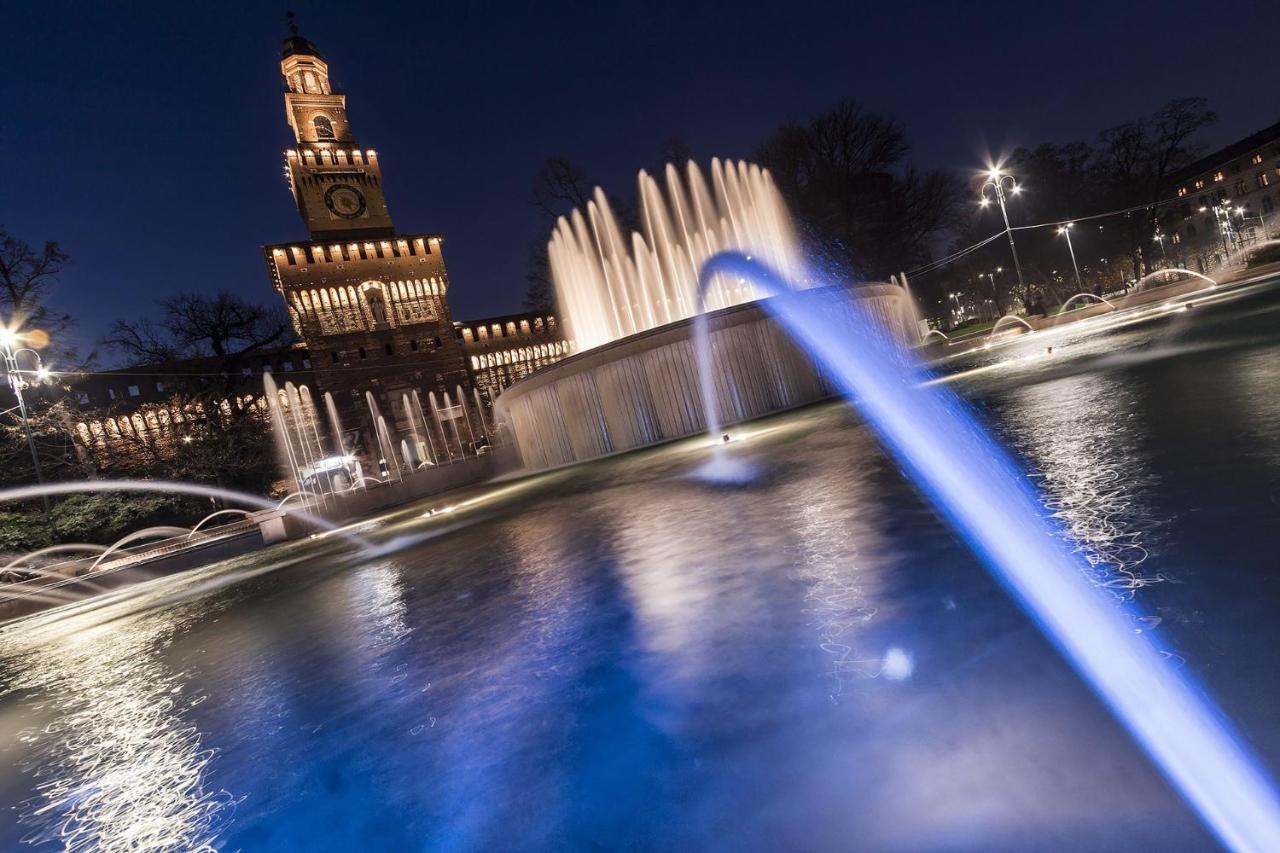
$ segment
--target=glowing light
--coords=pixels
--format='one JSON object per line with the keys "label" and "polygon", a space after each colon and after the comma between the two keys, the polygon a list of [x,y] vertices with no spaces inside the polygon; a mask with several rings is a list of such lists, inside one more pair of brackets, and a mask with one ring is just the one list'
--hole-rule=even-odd
{"label": "glowing light", "polygon": [[42,366],[37,369],[35,376],[37,380],[42,382],[48,380],[52,374],[48,367]]}
{"label": "glowing light", "polygon": [[898,647],[892,647],[886,653],[880,675],[892,681],[901,681],[909,679],[914,671],[914,660],[906,651]]}
{"label": "glowing light", "polygon": [[6,327],[0,327],[0,346],[7,348],[12,348],[18,341],[18,334],[13,330]]}
{"label": "glowing light", "polygon": [[734,253],[719,253],[702,267],[700,285],[721,274],[748,276],[775,298],[762,302],[827,369],[846,396],[857,401],[861,415],[921,489],[1105,703],[1221,841],[1231,849],[1269,849],[1280,836],[1280,799],[1272,782],[1219,711],[1185,675],[1172,668],[1147,637],[1132,632],[1133,619],[1143,616],[1131,605],[1119,604],[1088,582],[1089,565],[1063,541],[1061,522],[1046,517],[1045,502],[1022,469],[982,427],[964,403],[940,386],[917,388],[912,378],[914,370],[875,319],[827,291],[796,293],[770,268]]}

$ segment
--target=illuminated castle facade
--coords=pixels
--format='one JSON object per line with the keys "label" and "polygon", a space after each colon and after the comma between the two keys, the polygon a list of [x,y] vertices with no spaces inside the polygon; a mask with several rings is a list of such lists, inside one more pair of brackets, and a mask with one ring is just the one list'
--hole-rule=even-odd
{"label": "illuminated castle facade", "polygon": [[408,420],[396,407],[406,392],[448,394],[457,401],[459,388],[469,394],[471,383],[462,346],[455,333],[447,301],[449,282],[438,234],[397,234],[384,196],[381,169],[376,151],[359,146],[348,119],[345,94],[333,90],[326,61],[311,42],[295,34],[284,42],[280,67],[286,83],[285,110],[296,144],[284,153],[289,186],[310,237],[308,241],[265,246],[264,250],[272,282],[285,301],[296,332],[309,349],[317,384],[332,396],[345,425],[370,427],[365,391],[373,392],[383,411]]}
{"label": "illuminated castle facade", "polygon": [[[504,317],[501,325],[485,321],[483,338],[473,323],[454,323],[448,304],[449,278],[442,255],[442,235],[397,233],[384,196],[382,171],[377,153],[358,144],[347,114],[345,95],[332,87],[327,63],[312,42],[296,34],[284,41],[280,66],[286,86],[284,110],[296,144],[285,152],[285,169],[297,209],[309,233],[310,240],[263,247],[273,285],[286,303],[294,328],[307,347],[319,389],[332,395],[344,426],[363,425],[366,437],[375,429],[364,394],[371,391],[382,412],[407,427],[413,415],[402,406],[406,393],[452,401],[442,414],[461,420],[469,416],[466,407],[488,408],[500,390],[540,366],[562,359],[569,349],[553,316],[546,314]],[[482,412],[471,411],[472,423],[483,422]]]}

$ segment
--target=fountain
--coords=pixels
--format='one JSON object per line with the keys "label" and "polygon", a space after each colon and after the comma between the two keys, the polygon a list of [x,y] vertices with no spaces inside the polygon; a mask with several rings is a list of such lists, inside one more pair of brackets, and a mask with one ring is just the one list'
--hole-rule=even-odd
{"label": "fountain", "polygon": [[[695,270],[716,252],[729,247],[762,259],[799,281],[800,263],[789,216],[768,172],[749,164],[712,161],[710,188],[696,164],[689,163],[684,182],[674,166],[666,167],[666,196],[644,171],[639,175],[643,231],[626,240],[600,189],[586,211],[559,221],[549,246],[558,300],[577,354],[539,371],[504,391],[495,401],[492,420],[505,425],[526,467],[545,468],[671,440],[803,405],[832,395],[835,387],[757,302],[764,294],[745,277],[722,275],[700,293]],[[904,276],[902,284],[870,283],[835,287],[874,314],[895,339],[910,347],[920,343],[920,332]],[[691,336],[706,335],[716,365],[706,375],[698,368]]]}
{"label": "fountain", "polygon": [[[1209,276],[1183,268],[1164,268],[1149,273],[1141,277],[1134,285],[1133,292],[1140,293],[1147,289],[1148,284],[1160,277],[1168,279],[1188,276],[1207,283],[1210,288],[1217,286],[1217,281]],[[1162,283],[1167,286],[1176,283],[1170,280]],[[1179,292],[1188,292],[1184,290]]]}
{"label": "fountain", "polygon": [[[751,253],[794,276],[799,260],[789,216],[768,172],[750,163],[712,160],[710,187],[696,163],[688,162],[684,181],[673,164],[665,167],[666,194],[644,170],[637,176],[643,234],[633,233],[628,240],[600,187],[585,210],[560,218],[547,248],[558,298],[570,336],[580,351],[693,316],[696,297],[697,269],[718,250],[736,249]],[[761,296],[752,286],[732,278],[718,280],[708,293],[706,304],[715,310],[751,301]]]}
{"label": "fountain", "polygon": [[[1109,708],[1224,845],[1237,849],[1267,849],[1280,835],[1280,802],[1274,784],[1211,702],[1177,672],[1145,635],[1134,635],[1131,619],[1141,615],[1131,606],[1118,606],[1088,581],[1091,566],[1065,542],[1057,520],[1046,517],[1043,500],[1019,464],[984,430],[969,406],[941,386],[916,387],[914,367],[886,335],[882,324],[855,302],[851,311],[831,293],[792,292],[784,276],[736,252],[710,258],[699,278],[704,290],[722,275],[746,276],[773,296],[764,303],[823,365],[920,489],[960,533]],[[699,355],[702,363],[713,363],[708,340],[702,338]]]}
{"label": "fountain", "polygon": [[988,335],[988,339],[992,338],[998,333],[1002,326],[1018,324],[1025,328],[1029,332],[1035,331],[1034,327],[1023,318],[1013,314],[1008,314],[998,319],[993,325]]}
{"label": "fountain", "polygon": [[1067,311],[1069,306],[1078,299],[1091,299],[1098,304],[1105,304],[1114,310],[1118,307],[1112,302],[1103,297],[1087,292],[1082,292],[1074,295],[1065,301],[1058,310],[1057,315],[1060,315]]}
{"label": "fountain", "polygon": [[944,333],[935,329],[930,329],[923,337],[922,342],[927,342],[929,339],[934,337],[939,338],[945,343],[950,343],[950,338]]}

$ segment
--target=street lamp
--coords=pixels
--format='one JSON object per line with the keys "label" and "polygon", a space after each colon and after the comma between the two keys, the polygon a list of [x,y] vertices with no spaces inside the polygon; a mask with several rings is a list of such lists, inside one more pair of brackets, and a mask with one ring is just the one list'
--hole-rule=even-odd
{"label": "street lamp", "polygon": [[987,179],[980,191],[981,198],[980,204],[985,207],[994,199],[1000,207],[1018,279],[1020,292],[1026,294],[1026,289],[1014,241],[1005,203],[1006,192],[1016,195],[1021,193],[1021,188],[1012,175],[1000,171],[999,167],[993,165],[987,174]]}
{"label": "street lamp", "polygon": [[1077,281],[1078,292],[1084,292],[1082,282],[1071,239],[1071,234],[1070,230],[1074,224],[1073,222],[1068,222],[1058,227],[1058,233],[1065,236],[1073,266],[1076,281]]}
{"label": "street lamp", "polygon": [[[33,463],[37,484],[43,485],[42,473],[36,446],[30,426],[25,400],[22,392],[31,384],[27,376],[34,376],[36,381],[43,381],[51,375],[49,370],[44,366],[38,352],[28,347],[18,347],[23,337],[11,328],[0,326],[0,353],[3,357],[6,381],[14,393]],[[17,357],[24,352],[29,353],[35,358],[36,370],[22,370]],[[48,496],[41,494],[47,521],[49,519],[50,509]]]}

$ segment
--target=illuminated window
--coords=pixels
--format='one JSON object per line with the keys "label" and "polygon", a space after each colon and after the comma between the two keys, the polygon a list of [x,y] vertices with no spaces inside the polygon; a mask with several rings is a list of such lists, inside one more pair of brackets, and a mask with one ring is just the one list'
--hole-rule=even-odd
{"label": "illuminated window", "polygon": [[1256,165],[1256,164],[1260,164],[1263,160],[1263,155],[1260,153],[1256,153],[1252,158],[1252,163]]}
{"label": "illuminated window", "polygon": [[1177,193],[1178,197],[1182,197],[1186,195],[1188,191],[1186,187],[1180,187]]}
{"label": "illuminated window", "polygon": [[1202,179],[1196,181],[1194,185],[1197,190],[1203,189],[1205,185],[1205,181]]}
{"label": "illuminated window", "polygon": [[1256,180],[1258,188],[1264,188],[1268,186],[1270,182],[1270,177],[1268,173],[1263,171],[1257,173]]}
{"label": "illuminated window", "polygon": [[319,115],[313,119],[313,123],[317,139],[324,140],[335,140],[335,135],[331,121],[327,116]]}
{"label": "illuminated window", "polygon": [[134,397],[140,396],[140,390],[139,386],[135,385],[131,385],[127,387],[129,396]]}
{"label": "illuminated window", "polygon": [[1213,178],[1215,182],[1224,180],[1225,175],[1223,171],[1219,171],[1215,173]]}

